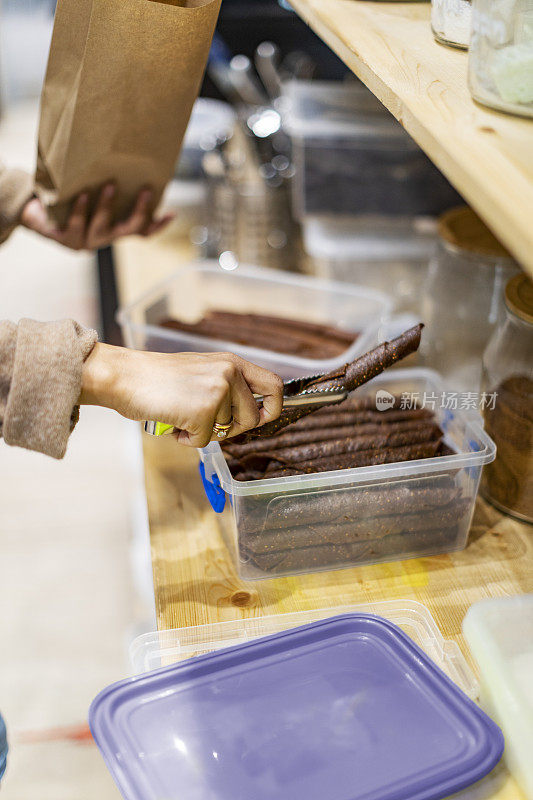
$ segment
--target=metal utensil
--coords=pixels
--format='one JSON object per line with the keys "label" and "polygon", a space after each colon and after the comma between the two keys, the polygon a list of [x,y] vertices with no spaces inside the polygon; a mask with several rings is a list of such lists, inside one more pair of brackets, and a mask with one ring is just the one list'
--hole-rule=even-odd
{"label": "metal utensil", "polygon": [[[283,408],[292,408],[301,406],[335,404],[343,401],[349,396],[347,391],[332,390],[315,391],[311,389],[308,390],[304,388],[298,392],[298,388],[309,382],[313,378],[305,378],[303,379],[296,379],[285,383],[285,391],[297,390],[292,394],[286,394],[283,399]],[[169,434],[174,431],[175,426],[155,421],[147,421],[144,426],[145,432],[153,436],[161,436]],[[264,398],[259,395],[253,395],[258,403],[262,403]]]}
{"label": "metal utensil", "polygon": [[240,54],[233,57],[230,62],[229,69],[229,77],[235,90],[246,104],[257,105],[268,105],[268,99],[260,87],[257,81],[249,58],[244,55]]}
{"label": "metal utensil", "polygon": [[282,87],[282,83],[277,66],[279,62],[279,49],[273,42],[266,41],[259,44],[256,50],[254,60],[257,71],[261,80],[264,85],[271,100],[274,100],[281,95]]}

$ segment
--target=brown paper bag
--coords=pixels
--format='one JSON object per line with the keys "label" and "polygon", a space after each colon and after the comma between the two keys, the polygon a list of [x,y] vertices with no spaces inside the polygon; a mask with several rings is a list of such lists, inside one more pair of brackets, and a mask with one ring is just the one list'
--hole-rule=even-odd
{"label": "brown paper bag", "polygon": [[220,6],[221,0],[58,0],[50,55],[42,94],[36,181],[36,190],[55,221],[62,225],[66,220],[72,199],[82,191],[89,190],[93,200],[104,183],[113,179],[117,184],[116,219],[128,216],[140,188],[148,184],[154,189],[154,206],[172,175],[193,105],[199,90]]}

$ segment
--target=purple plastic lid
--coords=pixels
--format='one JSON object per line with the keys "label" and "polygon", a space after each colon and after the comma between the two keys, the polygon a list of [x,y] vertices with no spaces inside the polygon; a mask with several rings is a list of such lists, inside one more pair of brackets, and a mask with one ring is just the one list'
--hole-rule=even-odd
{"label": "purple plastic lid", "polygon": [[413,800],[442,798],[476,782],[493,768],[503,753],[503,737],[498,727],[395,625],[374,615],[352,614],[331,618],[193,659],[113,685],[97,696],[90,709],[90,728],[114,778],[126,800]]}

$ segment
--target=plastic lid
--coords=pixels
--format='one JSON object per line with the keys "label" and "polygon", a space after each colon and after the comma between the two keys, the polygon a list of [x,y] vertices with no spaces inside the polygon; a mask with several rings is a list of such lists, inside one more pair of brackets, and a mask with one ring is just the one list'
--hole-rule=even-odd
{"label": "plastic lid", "polygon": [[159,800],[170,797],[191,800],[233,800],[237,798],[309,800],[437,800],[470,785],[488,773],[502,756],[503,738],[497,726],[449,680],[403,632],[387,620],[371,615],[349,613],[200,657],[109,687],[96,698],[90,710],[91,731],[122,793],[129,800]]}
{"label": "plastic lid", "polygon": [[524,273],[520,273],[512,278],[506,285],[505,294],[506,305],[510,311],[521,319],[529,323],[533,324],[533,281]]}
{"label": "plastic lid", "polygon": [[444,241],[457,248],[476,254],[513,260],[512,256],[509,252],[494,235],[477,214],[469,206],[461,206],[448,211],[439,218],[438,227],[439,234]]}

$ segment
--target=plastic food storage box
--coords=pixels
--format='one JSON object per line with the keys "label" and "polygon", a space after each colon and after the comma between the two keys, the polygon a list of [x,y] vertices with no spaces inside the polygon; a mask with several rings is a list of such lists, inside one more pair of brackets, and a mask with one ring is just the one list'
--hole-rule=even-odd
{"label": "plastic food storage box", "polygon": [[[379,377],[357,391],[360,396],[376,395],[377,391],[416,394],[421,402],[426,397],[426,407],[435,404],[435,415],[445,435],[445,441],[456,451],[453,455],[407,462],[340,470],[323,473],[244,482],[233,480],[219,444],[212,443],[200,452],[200,469],[208,497],[219,518],[223,536],[235,559],[240,575],[244,579],[265,578],[431,555],[463,549],[466,544],[482,467],[495,458],[495,445],[484,431],[478,413],[469,411],[454,411],[440,407],[445,387],[437,373],[422,369],[399,369]],[[327,526],[335,528],[332,544],[324,544],[330,534]]]}
{"label": "plastic food storage box", "polygon": [[482,779],[499,761],[504,746],[501,731],[398,626],[378,615],[356,612],[332,616],[193,658],[108,687],[92,702],[89,717],[91,732],[126,800],[280,800],[440,800]]}
{"label": "plastic food storage box", "polygon": [[295,216],[301,220],[305,214],[337,214],[399,216],[435,215],[461,202],[460,197],[404,129],[366,87],[356,83],[291,81],[283,87],[283,125],[292,142],[292,152],[295,169],[293,203]]}
{"label": "plastic food storage box", "polygon": [[369,219],[365,217],[322,215],[305,217],[302,226],[305,251],[311,260],[312,272],[321,278],[355,284],[379,291],[390,292],[394,286],[394,311],[419,314],[423,286],[427,275],[429,263],[436,247],[436,224],[431,220],[420,218],[406,221],[396,218]]}
{"label": "plastic food storage box", "polygon": [[505,760],[529,800],[533,799],[533,594],[480,601],[470,608],[463,622],[463,632],[481,671],[481,696],[483,704],[502,728],[506,739]]}
{"label": "plastic food storage box", "polygon": [[395,624],[419,646],[471,699],[476,700],[479,694],[479,684],[456,642],[452,640],[445,640],[429,609],[417,601],[406,599],[391,600],[362,603],[256,617],[175,629],[150,632],[137,637],[130,645],[129,655],[132,674],[140,674],[194,657],[337,615],[361,613],[375,614]]}
{"label": "plastic food storage box", "polygon": [[[134,349],[161,352],[233,352],[286,378],[306,376],[330,371],[354,359],[377,344],[381,327],[388,319],[391,306],[390,297],[372,290],[303,276],[295,276],[266,268],[240,266],[233,272],[224,271],[216,261],[201,261],[188,266],[117,314],[127,345]],[[188,322],[197,321],[210,309],[267,314],[331,325],[359,334],[350,347],[337,358],[324,360],[303,358],[163,328],[158,324],[169,316]]]}

